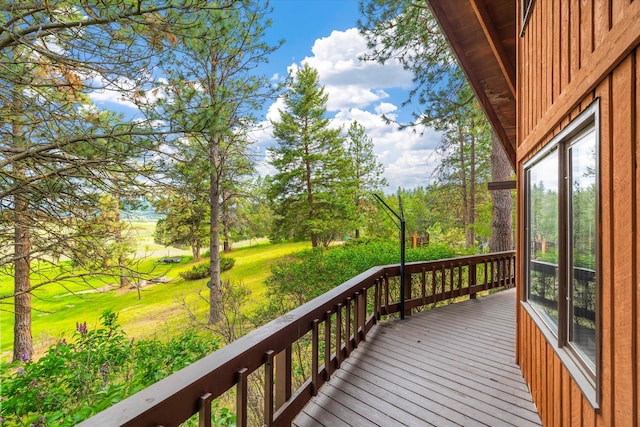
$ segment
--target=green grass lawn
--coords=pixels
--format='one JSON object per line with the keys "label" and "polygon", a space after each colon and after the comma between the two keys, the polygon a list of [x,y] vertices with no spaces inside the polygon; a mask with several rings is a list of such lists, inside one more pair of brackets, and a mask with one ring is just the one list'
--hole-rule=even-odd
{"label": "green grass lawn", "polygon": [[[153,276],[165,276],[171,280],[167,283],[150,285],[141,289],[141,300],[135,289],[114,289],[106,291],[101,290],[105,285],[114,284],[114,279],[93,278],[86,283],[75,281],[47,285],[34,291],[32,301],[32,331],[36,352],[41,355],[50,345],[63,337],[70,338],[75,330],[76,322],[86,322],[90,328],[98,325],[100,316],[104,310],[110,309],[119,314],[119,321],[131,338],[168,338],[192,326],[189,317],[189,310],[195,312],[199,320],[206,321],[207,306],[204,299],[199,296],[208,297],[207,279],[184,281],[177,273],[191,267],[192,262],[170,265],[156,263],[155,259],[147,258],[139,268],[145,271],[153,270]],[[241,283],[248,287],[252,293],[247,311],[263,303],[266,289],[264,282],[270,273],[270,266],[273,261],[290,253],[309,248],[309,242],[276,244],[263,243],[240,247],[225,255],[236,259],[234,268],[222,274],[223,280],[229,279],[234,284]],[[3,361],[9,361],[13,342],[13,325],[12,300],[3,300],[0,315],[0,345]],[[10,294],[13,284],[11,275],[0,272],[0,295]],[[148,242],[149,225],[144,225],[147,231],[140,232],[142,242]],[[168,253],[160,253],[156,256],[166,256]],[[179,254],[171,251],[170,256]]]}

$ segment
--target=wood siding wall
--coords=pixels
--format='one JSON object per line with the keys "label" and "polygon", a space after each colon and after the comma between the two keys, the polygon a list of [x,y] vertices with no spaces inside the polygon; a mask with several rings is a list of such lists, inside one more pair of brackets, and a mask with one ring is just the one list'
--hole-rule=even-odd
{"label": "wood siding wall", "polygon": [[[640,317],[638,311],[640,304],[640,238],[638,231],[640,160],[640,104],[638,88],[640,84],[640,0],[537,0],[522,37],[518,38],[518,130],[519,218],[523,218],[522,191],[522,165],[597,97],[600,101],[600,236],[601,240],[600,285],[601,346],[600,367],[600,410],[594,410],[561,362],[554,350],[522,307],[518,310],[518,361],[529,384],[544,425],[607,426],[640,426],[639,367]],[[518,257],[522,260],[524,236],[521,226],[519,232]],[[524,275],[520,267],[518,285],[523,296]]]}

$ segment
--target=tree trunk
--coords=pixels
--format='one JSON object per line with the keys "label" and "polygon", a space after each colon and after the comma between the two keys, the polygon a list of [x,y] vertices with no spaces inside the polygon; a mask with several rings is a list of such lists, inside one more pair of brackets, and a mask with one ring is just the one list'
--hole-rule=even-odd
{"label": "tree trunk", "polygon": [[[307,200],[309,208],[309,219],[312,224],[315,217],[313,190],[313,185],[312,181],[311,166],[307,160],[306,165],[306,176]],[[312,247],[315,248],[319,246],[320,242],[320,236],[312,230],[311,232],[311,239]],[[307,159],[309,156],[309,152],[307,147],[305,152]]]}
{"label": "tree trunk", "polygon": [[192,242],[191,246],[193,259],[195,260],[199,260],[200,256],[201,242],[198,238],[197,240]]}
{"label": "tree trunk", "polygon": [[[20,360],[31,360],[33,353],[31,310],[30,261],[30,253],[31,247],[30,232],[29,205],[25,186],[16,191],[14,198],[14,299],[14,334],[13,361]],[[14,147],[17,152],[26,149],[22,125],[14,122],[12,126]],[[17,162],[12,165],[16,183],[20,185],[20,181],[26,181],[26,172],[22,165]],[[16,116],[20,114],[21,105],[14,105]]]}
{"label": "tree trunk", "polygon": [[209,144],[210,180],[209,198],[210,206],[210,277],[209,316],[208,323],[212,324],[221,319],[220,294],[221,275],[220,268],[220,243],[219,234],[220,212],[220,186],[219,180],[220,174],[218,170],[218,151],[219,137],[216,136],[210,139]]}
{"label": "tree trunk", "polygon": [[[230,227],[230,214],[227,207],[222,208],[222,219],[223,235],[224,239],[223,244],[223,250],[225,253],[231,251],[231,247],[230,232],[229,233]],[[226,201],[225,197],[221,198]]]}
{"label": "tree trunk", "polygon": [[[476,205],[476,164],[475,147],[476,137],[472,130],[471,134],[470,155],[470,170],[469,187],[470,185],[469,196],[468,225],[466,239],[466,247],[472,247],[475,243],[475,227]],[[472,129],[476,127],[473,118],[471,124]]]}
{"label": "tree trunk", "polygon": [[15,223],[15,250],[14,275],[15,309],[14,342],[13,361],[31,359],[33,353],[33,349],[31,329],[31,304],[30,281],[30,235],[28,215],[27,216],[28,203],[23,195],[16,194],[15,199],[14,213]]}
{"label": "tree trunk", "polygon": [[470,228],[469,221],[470,213],[469,193],[464,149],[464,138],[462,125],[458,129],[459,147],[460,175],[460,182],[463,204],[463,212],[462,212],[466,246],[469,247],[470,245],[469,241],[470,237],[469,232]]}
{"label": "tree trunk", "polygon": [[114,226],[115,226],[115,240],[118,252],[119,253],[117,261],[119,270],[119,277],[120,289],[129,286],[130,282],[126,272],[126,265],[125,267],[126,258],[123,247],[124,242],[124,238],[122,234],[122,228],[120,206],[120,195],[117,191],[115,197],[116,198]]}
{"label": "tree trunk", "polygon": [[[513,203],[511,190],[491,190],[492,204],[492,234],[489,243],[489,249],[491,252],[508,251],[513,249],[513,230],[512,207]],[[512,169],[504,148],[494,133],[492,136],[492,153],[491,157],[492,181],[506,181],[511,179]]]}

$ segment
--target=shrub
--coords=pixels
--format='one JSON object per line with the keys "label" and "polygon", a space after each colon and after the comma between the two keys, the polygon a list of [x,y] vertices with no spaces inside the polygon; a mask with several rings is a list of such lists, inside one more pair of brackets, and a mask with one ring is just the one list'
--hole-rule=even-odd
{"label": "shrub", "polygon": [[[300,252],[272,265],[272,274],[267,280],[269,302],[274,306],[269,308],[272,314],[281,314],[296,306],[308,301],[326,292],[336,286],[372,267],[400,263],[400,250],[398,241],[373,239],[361,241],[353,240],[343,245],[327,249],[317,248]],[[405,256],[407,262],[442,259],[458,256],[451,247],[436,245],[414,248],[407,248]]]}
{"label": "shrub", "polygon": [[154,340],[134,341],[128,338],[117,322],[117,314],[106,310],[102,316],[102,326],[94,330],[88,330],[85,323],[77,324],[73,343],[67,343],[65,339],[50,347],[46,354],[37,361],[16,362],[12,364],[3,364],[0,370],[0,381],[2,388],[0,411],[3,426],[74,425],[214,351],[218,348],[218,341],[201,339],[194,332],[189,332],[166,343]]}
{"label": "shrub", "polygon": [[220,267],[222,272],[229,270],[235,265],[235,259],[233,258],[225,257],[221,257],[220,262]]}
{"label": "shrub", "polygon": [[[201,279],[205,278],[209,276],[210,265],[209,261],[204,263],[196,264],[190,269],[186,271],[179,273],[182,278],[186,280],[194,280]],[[229,270],[235,265],[235,258],[221,257],[220,262],[221,273],[222,272]]]}

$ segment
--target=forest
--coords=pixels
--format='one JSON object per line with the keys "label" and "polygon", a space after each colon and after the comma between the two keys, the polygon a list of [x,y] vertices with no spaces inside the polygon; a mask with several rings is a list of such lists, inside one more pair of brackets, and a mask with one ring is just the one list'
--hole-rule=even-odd
{"label": "forest", "polygon": [[[243,333],[372,266],[398,262],[398,227],[375,193],[391,208],[403,212],[408,236],[429,237],[429,246],[410,249],[409,258],[422,260],[513,249],[513,198],[510,190],[488,191],[488,182],[512,180],[512,168],[428,9],[408,1],[361,0],[359,30],[367,38],[369,50],[361,61],[401,61],[415,78],[408,98],[421,108],[407,123],[386,116],[387,126],[436,129],[441,135],[438,170],[419,187],[388,190],[382,163],[373,153],[374,141],[359,121],[335,129],[326,117],[328,97],[317,70],[307,64],[292,72],[282,85],[273,85],[260,69],[281,44],[264,41],[271,24],[269,2],[246,0],[201,1],[195,0],[107,0],[100,2],[57,0],[0,4],[0,305],[2,320],[2,389],[0,417],[9,425],[72,425],[238,337]],[[144,313],[157,296],[143,286],[155,280],[166,301],[179,299],[175,323],[189,325],[160,338],[129,329],[120,321],[130,315],[113,311],[117,295],[126,293],[131,308]],[[273,174],[259,174],[250,136],[259,125],[261,105],[278,97],[284,101],[277,120],[270,121],[276,145],[267,150]],[[34,340],[35,324],[60,316],[80,301],[94,320],[75,319],[75,327],[45,348]],[[117,91],[141,113],[134,119],[96,106],[88,95],[104,88]],[[179,248],[178,256],[157,257],[146,254],[148,247]],[[159,218],[150,230],[134,212],[152,212]],[[232,423],[233,415],[222,405],[216,415],[220,424]],[[256,270],[233,276],[240,268]]]}

